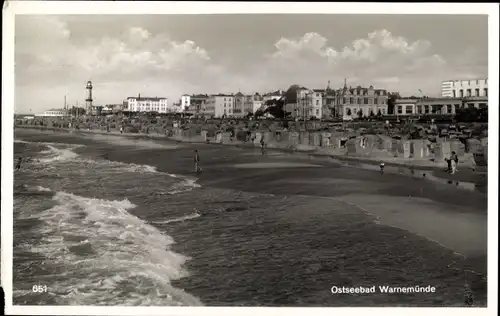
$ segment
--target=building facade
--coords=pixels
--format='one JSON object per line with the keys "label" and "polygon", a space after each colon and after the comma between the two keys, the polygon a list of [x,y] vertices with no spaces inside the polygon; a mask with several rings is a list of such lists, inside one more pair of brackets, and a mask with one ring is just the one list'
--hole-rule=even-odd
{"label": "building facade", "polygon": [[442,97],[456,98],[477,97],[488,97],[488,79],[473,79],[471,80],[452,80],[442,81],[441,92]]}
{"label": "building facade", "polygon": [[181,96],[180,105],[180,107],[182,108],[182,112],[183,111],[191,106],[191,96],[186,94],[185,94]]}
{"label": "building facade", "polygon": [[397,99],[395,102],[394,107],[395,115],[400,116],[411,115],[418,114],[416,108],[418,100],[419,99]]}
{"label": "building facade", "polygon": [[250,95],[245,97],[244,105],[243,108],[244,116],[248,115],[248,113],[250,113],[254,114],[257,110],[262,109],[263,109],[264,103],[263,97],[259,94],[257,93],[254,95]]}
{"label": "building facade", "polygon": [[382,89],[374,89],[373,86],[366,88],[359,86],[355,88],[349,87],[349,89],[345,83],[344,88],[340,89],[335,92],[335,103],[334,107],[336,116],[345,120],[351,120],[360,116],[364,117],[380,114],[384,115],[388,113],[388,94],[386,90]]}
{"label": "building facade", "polygon": [[312,102],[312,95],[313,91],[305,87],[296,86],[292,86],[285,94],[284,98],[285,104],[285,111],[289,113],[292,118],[307,118],[308,116],[310,106]]}
{"label": "building facade", "polygon": [[416,103],[416,114],[429,115],[454,115],[456,112],[456,110],[463,107],[462,99],[458,98],[453,98],[445,97],[443,98],[425,98],[419,99]]}
{"label": "building facade", "polygon": [[202,107],[202,113],[206,116],[210,116],[219,118],[223,117],[230,117],[234,116],[233,109],[234,111],[234,95],[229,95],[219,94],[217,95],[211,95],[203,102]]}
{"label": "building facade", "polygon": [[246,115],[244,108],[245,101],[247,97],[243,94],[240,92],[239,92],[234,95],[234,104],[232,116],[237,117],[242,117]]}
{"label": "building facade", "polygon": [[174,110],[168,108],[167,98],[160,97],[141,97],[139,94],[138,97],[127,97],[127,110],[131,112],[154,112],[163,113],[174,112]]}

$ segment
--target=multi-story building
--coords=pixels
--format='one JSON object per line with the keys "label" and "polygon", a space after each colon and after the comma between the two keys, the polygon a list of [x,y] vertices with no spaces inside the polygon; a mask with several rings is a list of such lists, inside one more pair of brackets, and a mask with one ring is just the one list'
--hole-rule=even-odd
{"label": "multi-story building", "polygon": [[388,110],[388,94],[386,90],[382,89],[374,89],[373,86],[366,88],[359,86],[355,88],[349,87],[344,82],[344,88],[337,90],[335,94],[336,98],[335,103],[335,110],[336,116],[346,120],[351,120],[360,116],[367,116],[381,114],[387,114]]}
{"label": "multi-story building", "polygon": [[140,94],[136,97],[127,97],[127,110],[131,112],[156,112],[161,113],[174,112],[174,109],[168,108],[167,98],[161,97],[141,97]]}
{"label": "multi-story building", "polygon": [[234,103],[233,112],[232,116],[237,117],[242,117],[246,115],[245,111],[244,110],[244,106],[246,98],[246,96],[240,92],[239,92],[234,95]]}
{"label": "multi-story building", "polygon": [[474,79],[472,80],[448,80],[442,82],[441,93],[442,97],[458,98],[477,97],[488,97],[488,79]]}
{"label": "multi-story building", "polygon": [[211,95],[203,102],[202,106],[202,110],[203,114],[207,116],[218,117],[218,118],[223,117],[230,117],[234,115],[233,111],[234,109],[234,95],[216,94],[218,95]]}
{"label": "multi-story building", "polygon": [[180,106],[182,109],[183,112],[186,108],[190,107],[191,103],[191,96],[186,94],[181,95]]}
{"label": "multi-story building", "polygon": [[244,116],[248,115],[248,113],[252,113],[253,114],[258,110],[263,108],[264,102],[263,97],[258,93],[254,94],[256,95],[250,95],[245,97],[244,105],[243,108]]}

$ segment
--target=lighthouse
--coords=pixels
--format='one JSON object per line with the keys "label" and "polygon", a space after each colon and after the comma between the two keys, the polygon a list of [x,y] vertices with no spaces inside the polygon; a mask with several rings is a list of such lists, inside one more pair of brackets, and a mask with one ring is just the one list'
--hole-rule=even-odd
{"label": "lighthouse", "polygon": [[93,100],[92,95],[92,82],[90,81],[88,81],[86,87],[86,112],[89,113],[92,109],[92,104]]}

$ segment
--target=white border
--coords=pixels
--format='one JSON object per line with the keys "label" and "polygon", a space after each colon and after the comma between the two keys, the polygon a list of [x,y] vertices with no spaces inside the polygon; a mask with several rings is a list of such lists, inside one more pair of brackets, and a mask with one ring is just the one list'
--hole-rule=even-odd
{"label": "white border", "polygon": [[[498,201],[496,196],[498,190],[498,119],[499,49],[498,45],[499,27],[498,5],[491,4],[430,3],[426,4],[404,3],[283,3],[259,3],[231,2],[100,2],[89,1],[69,2],[50,1],[46,2],[22,1],[4,3],[3,19],[2,74],[2,200],[1,277],[2,285],[6,294],[6,314],[17,315],[73,315],[77,314],[94,315],[218,315],[278,315],[282,313],[289,315],[302,315],[306,314],[321,315],[343,314],[398,315],[428,315],[445,313],[455,315],[496,315],[498,291],[497,285],[498,279]],[[366,14],[489,14],[489,119],[489,137],[491,141],[488,152],[489,167],[488,192],[488,308],[404,308],[296,308],[270,308],[258,307],[248,308],[226,307],[120,307],[12,306],[12,239],[13,218],[11,210],[13,203],[13,171],[12,167],[13,145],[14,67],[14,15],[19,14],[153,14],[270,13],[304,14],[306,13],[335,14],[347,13]]]}

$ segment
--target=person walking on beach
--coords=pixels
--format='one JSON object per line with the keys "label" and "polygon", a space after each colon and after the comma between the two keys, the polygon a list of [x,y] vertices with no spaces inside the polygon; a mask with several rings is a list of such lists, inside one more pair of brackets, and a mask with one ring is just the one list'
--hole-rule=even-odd
{"label": "person walking on beach", "polygon": [[451,174],[455,174],[457,170],[458,159],[458,155],[453,151],[450,159],[451,161]]}
{"label": "person walking on beach", "polygon": [[201,169],[199,165],[200,159],[199,155],[197,150],[194,150],[194,167],[195,173],[197,173],[201,171]]}
{"label": "person walking on beach", "polygon": [[452,162],[451,158],[445,158],[445,160],[447,163],[447,172],[451,173],[452,169]]}
{"label": "person walking on beach", "polygon": [[15,167],[15,170],[20,170],[22,161],[22,159],[23,158],[19,157]]}

